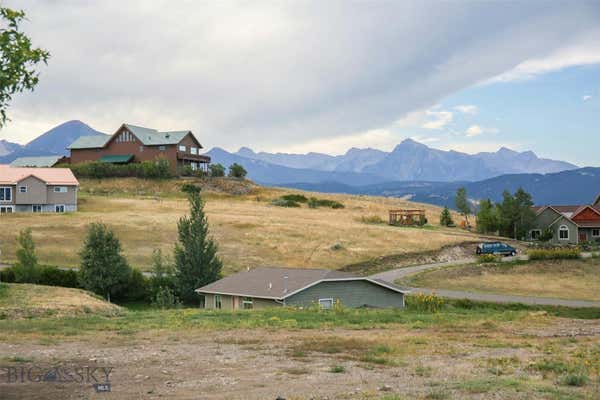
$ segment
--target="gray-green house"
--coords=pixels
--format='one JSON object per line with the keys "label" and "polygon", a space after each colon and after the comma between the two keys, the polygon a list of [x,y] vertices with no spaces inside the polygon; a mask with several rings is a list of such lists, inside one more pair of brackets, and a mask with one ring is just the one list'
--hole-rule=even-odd
{"label": "gray-green house", "polygon": [[553,236],[549,243],[557,245],[575,245],[583,242],[596,241],[600,241],[600,195],[593,205],[557,206],[551,206],[535,207],[536,218],[534,223],[534,227],[529,232],[528,239],[532,240],[536,240],[548,229],[552,231]]}
{"label": "gray-green house", "polygon": [[204,298],[203,307],[209,309],[225,309],[229,310],[248,309],[283,306],[305,307],[317,304],[326,309],[333,307],[338,301],[346,307],[404,308],[404,296],[407,290],[388,282],[332,270],[265,267],[237,273],[200,288],[195,291]]}

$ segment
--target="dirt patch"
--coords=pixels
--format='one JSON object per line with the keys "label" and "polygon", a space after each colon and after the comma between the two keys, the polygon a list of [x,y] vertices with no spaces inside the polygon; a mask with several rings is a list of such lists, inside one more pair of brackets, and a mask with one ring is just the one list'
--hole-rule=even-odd
{"label": "dirt patch", "polygon": [[560,319],[558,323],[542,328],[528,329],[517,334],[541,337],[568,337],[572,338],[577,337],[596,336],[600,336],[600,320]]}
{"label": "dirt patch", "polygon": [[348,265],[339,270],[355,273],[362,275],[369,275],[394,269],[412,266],[461,260],[473,256],[475,252],[478,241],[466,241],[455,245],[447,245],[437,250],[426,251],[422,252],[411,252],[381,257],[371,260],[365,262]]}

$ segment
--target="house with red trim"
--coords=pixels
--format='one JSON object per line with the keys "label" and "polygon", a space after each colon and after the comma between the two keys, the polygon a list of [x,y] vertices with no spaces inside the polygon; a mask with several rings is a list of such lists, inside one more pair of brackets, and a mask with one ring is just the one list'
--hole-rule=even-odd
{"label": "house with red trim", "polygon": [[546,206],[534,207],[536,217],[534,228],[530,230],[528,239],[537,241],[545,230],[550,229],[553,233],[553,237],[550,242],[557,245],[564,244],[577,244],[590,241],[600,241],[600,194],[592,205],[588,205]]}
{"label": "house with red trim", "polygon": [[75,164],[89,162],[102,162],[118,164],[125,164],[133,162],[151,161],[162,158],[168,161],[173,173],[180,173],[184,168],[189,167],[193,170],[199,169],[207,170],[211,158],[200,153],[203,147],[195,135],[190,130],[176,131],[159,131],[155,129],[142,127],[124,123],[111,135],[96,135],[80,137],[67,148],[70,152],[70,163]]}

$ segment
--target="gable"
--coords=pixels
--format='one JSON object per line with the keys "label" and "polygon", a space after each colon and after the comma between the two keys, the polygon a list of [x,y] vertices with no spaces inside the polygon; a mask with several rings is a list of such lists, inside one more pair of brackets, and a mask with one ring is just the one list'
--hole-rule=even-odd
{"label": "gable", "polygon": [[34,175],[30,175],[26,177],[17,182],[17,186],[22,185],[28,185],[26,186],[33,185],[41,185],[46,186],[46,182],[43,180]]}
{"label": "gable", "polygon": [[190,131],[189,133],[185,135],[186,136],[182,138],[178,144],[189,146],[196,147],[200,149],[204,148],[202,146],[196,138]]}
{"label": "gable", "polygon": [[560,217],[564,216],[551,207],[547,207],[536,216],[536,223],[537,227],[541,228],[545,228],[549,226]]}
{"label": "gable", "polygon": [[600,221],[600,212],[589,206],[586,206],[574,216],[573,215],[572,220],[576,222],[593,221]]}
{"label": "gable", "polygon": [[567,226],[571,229],[577,229],[577,224],[568,218],[564,216],[561,216],[561,217],[557,219],[551,224],[550,225],[551,227],[556,228],[560,227],[561,225],[565,225]]}

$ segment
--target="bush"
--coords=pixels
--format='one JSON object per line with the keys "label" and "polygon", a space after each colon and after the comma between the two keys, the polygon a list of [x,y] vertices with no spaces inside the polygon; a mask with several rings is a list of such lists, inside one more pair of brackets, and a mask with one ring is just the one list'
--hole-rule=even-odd
{"label": "bush", "polygon": [[9,268],[8,268],[0,270],[0,282],[7,283],[14,283],[16,279],[13,267]]}
{"label": "bush", "polygon": [[451,214],[447,206],[442,211],[440,215],[440,225],[443,226],[447,227],[454,226],[454,222],[452,218]]}
{"label": "bush", "polygon": [[334,200],[322,199],[318,199],[314,197],[313,197],[308,200],[308,204],[309,208],[328,207],[334,209],[341,209],[345,207],[342,203],[339,202]]}
{"label": "bush", "polygon": [[243,178],[247,175],[247,171],[246,170],[242,165],[235,163],[229,167],[229,177],[238,178]]}
{"label": "bush", "polygon": [[205,176],[206,174],[204,170],[198,168],[194,169],[189,165],[185,165],[180,172],[181,176],[199,177],[200,178]]}
{"label": "bush", "polygon": [[529,250],[527,254],[528,254],[530,260],[540,260],[563,259],[576,259],[580,258],[580,253],[579,249],[575,248],[552,248],[550,249],[537,249]]}
{"label": "bush", "polygon": [[589,382],[589,378],[586,374],[582,373],[574,373],[572,374],[565,375],[561,380],[562,385],[573,386],[579,387],[584,386]]}
{"label": "bush", "polygon": [[369,224],[383,224],[387,222],[378,215],[373,215],[369,216],[362,216],[360,220],[362,223]]}
{"label": "bush", "polygon": [[170,166],[168,161],[163,158],[159,158],[153,161],[145,161],[137,163],[121,164],[115,164],[99,162],[90,162],[70,165],[69,167],[77,178],[94,178],[99,179],[113,177],[135,177],[147,179],[164,179],[172,177]]}
{"label": "bush", "polygon": [[415,295],[407,296],[406,303],[407,308],[417,310],[417,311],[435,313],[439,312],[444,305],[445,304],[444,299],[434,294],[429,294],[419,293]]}
{"label": "bush", "polygon": [[478,259],[480,263],[494,263],[498,261],[498,257],[492,254],[483,254],[478,257]]}
{"label": "bush", "polygon": [[225,167],[218,163],[216,164],[212,164],[209,166],[210,174],[211,177],[224,177],[225,175]]}
{"label": "bush", "polygon": [[296,208],[301,207],[299,203],[290,200],[286,200],[281,198],[279,198],[272,201],[271,204],[277,206],[281,207],[285,207]]}
{"label": "bush", "polygon": [[175,294],[173,290],[168,287],[160,287],[156,292],[152,300],[152,304],[164,309],[175,308],[180,306],[181,304],[179,300]]}
{"label": "bush", "polygon": [[137,269],[132,269],[128,280],[126,285],[126,289],[119,297],[120,300],[131,301],[149,301],[149,280],[144,276],[142,272]]}
{"label": "bush", "polygon": [[61,269],[55,266],[48,266],[40,268],[40,273],[39,284],[53,286],[59,286],[63,287],[76,288],[80,287],[79,285],[77,271],[73,269]]}
{"label": "bush", "polygon": [[280,198],[284,200],[289,201],[300,203],[306,203],[308,202],[308,198],[303,195],[297,194],[289,194],[287,195],[281,196]]}
{"label": "bush", "polygon": [[184,183],[181,187],[181,189],[180,190],[185,193],[198,193],[201,191],[201,187],[195,185],[190,183]]}

